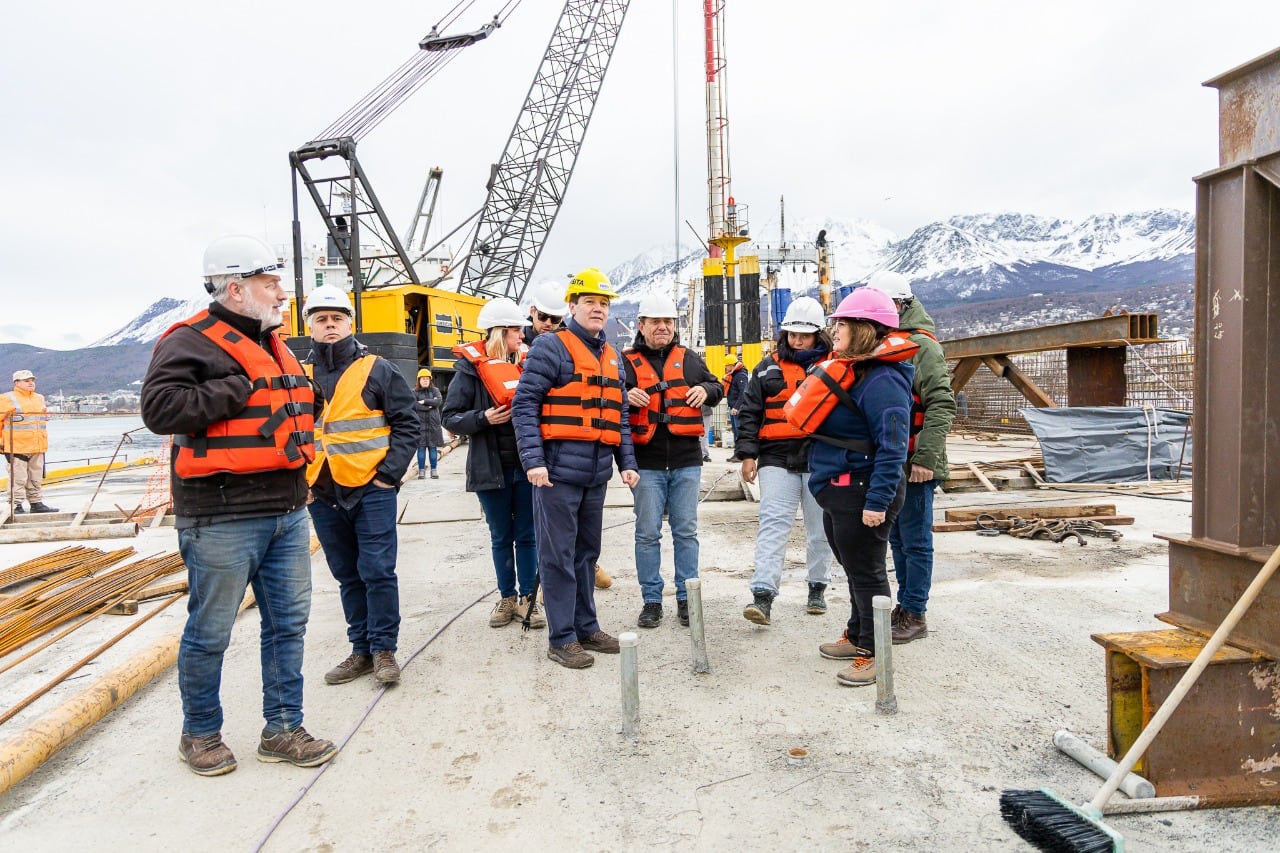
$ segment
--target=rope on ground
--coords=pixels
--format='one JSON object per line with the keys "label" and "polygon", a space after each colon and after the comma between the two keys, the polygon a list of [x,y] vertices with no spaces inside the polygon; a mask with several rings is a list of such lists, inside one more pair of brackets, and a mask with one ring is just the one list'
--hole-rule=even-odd
{"label": "rope on ground", "polygon": [[[334,764],[332,759],[319,767],[272,822],[253,847],[254,853],[261,851],[273,833],[322,776]],[[489,590],[465,606],[441,626],[406,658],[401,668],[406,670],[414,659],[469,610],[497,591],[496,587]],[[338,754],[340,754],[368,717],[391,685],[383,685],[377,692],[338,744]]]}

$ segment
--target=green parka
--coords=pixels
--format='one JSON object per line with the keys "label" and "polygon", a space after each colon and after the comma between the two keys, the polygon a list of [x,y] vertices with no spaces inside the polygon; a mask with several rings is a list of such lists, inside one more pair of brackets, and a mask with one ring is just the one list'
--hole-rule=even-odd
{"label": "green parka", "polygon": [[935,479],[944,480],[950,476],[946,450],[946,438],[957,412],[943,349],[937,341],[922,332],[934,333],[934,322],[917,297],[906,308],[900,311],[899,328],[910,333],[910,339],[921,346],[912,360],[915,367],[913,391],[922,401],[925,411],[923,428],[916,438],[914,451],[909,458],[909,463],[933,470]]}

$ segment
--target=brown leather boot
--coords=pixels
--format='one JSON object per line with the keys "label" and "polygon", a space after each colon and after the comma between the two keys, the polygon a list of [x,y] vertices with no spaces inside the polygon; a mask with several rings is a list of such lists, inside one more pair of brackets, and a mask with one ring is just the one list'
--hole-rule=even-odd
{"label": "brown leather boot", "polygon": [[374,651],[373,658],[373,664],[375,679],[382,684],[398,684],[401,676],[401,670],[395,658],[394,652],[387,650]]}
{"label": "brown leather boot", "polygon": [[325,674],[324,679],[327,684],[333,685],[347,683],[374,670],[373,656],[353,653]]}
{"label": "brown leather boot", "polygon": [[302,767],[312,767],[322,765],[331,759],[337,752],[336,746],[328,740],[319,740],[310,735],[302,726],[293,729],[270,733],[264,730],[257,752],[258,760],[266,763],[285,762]]}
{"label": "brown leather boot", "polygon": [[548,649],[547,655],[549,659],[567,668],[574,669],[581,669],[589,667],[594,663],[594,658],[584,650],[581,644],[577,642],[571,642],[563,646],[553,646]]}
{"label": "brown leather boot", "polygon": [[204,736],[194,737],[183,732],[180,738],[179,756],[195,774],[203,776],[215,776],[233,772],[238,764],[233,754],[223,741],[219,732]]}
{"label": "brown leather boot", "polygon": [[899,608],[897,616],[897,620],[892,622],[891,628],[892,638],[892,643],[896,645],[927,637],[929,631],[924,614],[918,615],[914,614],[904,608]]}

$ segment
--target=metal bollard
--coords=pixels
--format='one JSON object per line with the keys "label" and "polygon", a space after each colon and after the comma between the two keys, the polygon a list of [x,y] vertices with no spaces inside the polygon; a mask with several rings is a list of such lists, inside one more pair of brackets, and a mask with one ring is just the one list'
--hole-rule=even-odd
{"label": "metal bollard", "polygon": [[893,676],[891,618],[893,604],[889,596],[875,596],[872,601],[874,617],[874,639],[877,679],[877,698],[875,704],[876,711],[880,714],[889,715],[897,713],[897,702],[894,693]]}
{"label": "metal bollard", "polygon": [[634,737],[638,726],[639,696],[638,673],[638,635],[633,632],[623,632],[619,637],[621,664],[621,689],[623,720],[622,734],[626,737]]}
{"label": "metal bollard", "polygon": [[693,672],[701,674],[708,673],[710,669],[706,650],[705,633],[701,596],[701,579],[691,579],[686,582],[687,598],[689,613],[692,648]]}

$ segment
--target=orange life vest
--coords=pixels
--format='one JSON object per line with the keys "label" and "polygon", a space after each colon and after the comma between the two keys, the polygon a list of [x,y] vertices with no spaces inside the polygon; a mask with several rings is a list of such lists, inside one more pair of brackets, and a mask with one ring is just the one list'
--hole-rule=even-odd
{"label": "orange life vest", "polygon": [[[307,467],[307,484],[314,486],[327,462],[333,482],[350,489],[364,486],[373,480],[381,463],[389,450],[391,429],[382,410],[369,408],[364,401],[363,392],[378,357],[367,353],[347,367],[337,381],[332,399],[327,401],[321,418],[316,421],[317,440],[315,458]],[[303,365],[309,377],[313,375],[313,364]]]}
{"label": "orange life vest", "polygon": [[246,406],[237,414],[193,434],[174,436],[174,471],[179,477],[192,478],[222,473],[245,474],[281,469],[298,469],[314,458],[314,397],[309,380],[293,353],[275,335],[267,336],[271,352],[205,310],[172,326],[161,338],[186,325],[202,334],[238,362],[253,385]]}
{"label": "orange life vest", "polygon": [[594,441],[609,445],[621,445],[621,417],[624,404],[617,356],[611,345],[605,344],[599,360],[572,330],[546,333],[558,335],[574,362],[574,372],[567,384],[552,388],[543,399],[540,414],[540,431],[543,439]]}
{"label": "orange life vest", "polygon": [[489,357],[485,351],[483,340],[454,346],[451,351],[458,357],[465,359],[475,367],[483,385],[496,406],[510,406],[522,371],[519,363]]}
{"label": "orange life vest", "polygon": [[872,352],[855,358],[836,357],[816,364],[782,408],[788,423],[808,434],[813,434],[840,401],[841,392],[846,396],[858,378],[860,366],[869,361],[896,362],[908,361],[921,348],[902,332],[894,331],[886,335]]}
{"label": "orange life vest", "polygon": [[672,435],[697,437],[705,434],[700,407],[687,406],[686,395],[689,384],[685,374],[686,349],[681,345],[671,347],[664,364],[663,376],[661,381],[647,358],[636,349],[623,350],[623,356],[631,363],[636,375],[637,387],[650,395],[648,405],[642,408],[632,407],[630,414],[630,427],[634,445],[645,445],[652,441],[658,423],[665,423]]}
{"label": "orange life vest", "polygon": [[761,425],[757,434],[759,439],[773,441],[803,438],[807,436],[806,432],[788,422],[784,413],[784,406],[805,379],[805,370],[798,363],[777,359],[771,356],[767,357],[783,372],[784,382],[781,391],[765,399]]}

